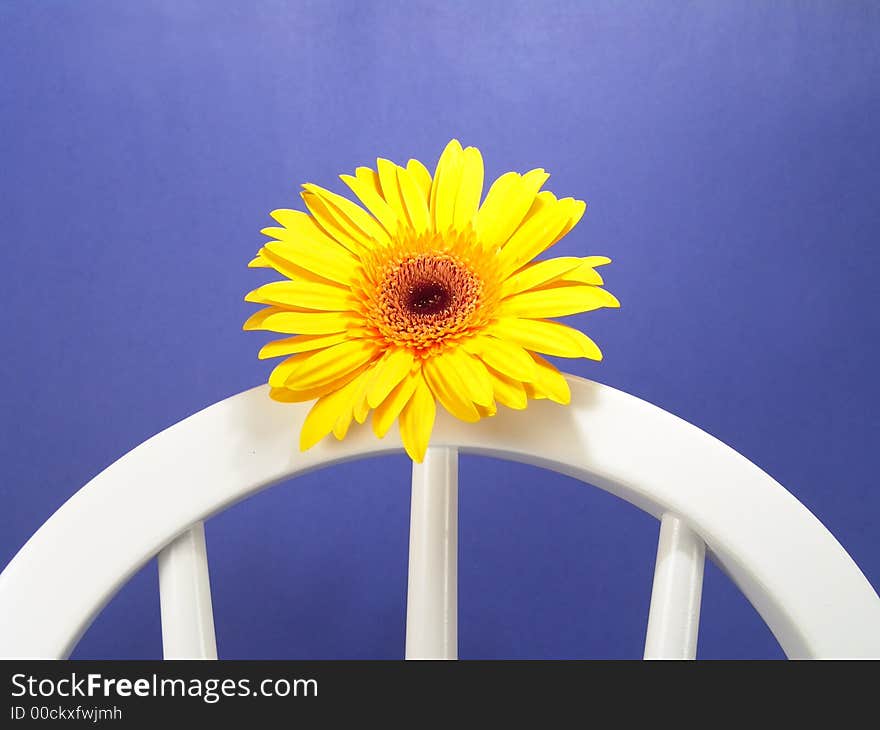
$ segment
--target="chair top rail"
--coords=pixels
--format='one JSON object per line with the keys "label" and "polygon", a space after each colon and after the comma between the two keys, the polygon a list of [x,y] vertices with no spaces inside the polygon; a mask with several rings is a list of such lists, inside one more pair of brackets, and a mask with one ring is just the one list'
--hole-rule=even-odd
{"label": "chair top rail", "polygon": [[[598,486],[659,518],[665,511],[678,515],[704,540],[713,557],[756,608],[789,657],[880,657],[880,599],[853,560],[820,521],[770,476],[725,444],[676,416],[620,390],[569,375],[573,403],[566,408],[547,401],[532,402],[526,411],[507,411],[475,424],[465,424],[439,411],[432,444],[537,465]],[[327,439],[306,453],[299,453],[293,439],[307,413],[308,404],[280,404],[269,399],[264,385],[214,404],[150,438],[108,467],[78,491],[34,534],[0,575],[0,657],[67,657],[95,616],[125,582],[166,544],[194,524],[275,483],[331,464],[402,450],[396,428],[379,441],[367,426],[354,429],[342,443]]]}

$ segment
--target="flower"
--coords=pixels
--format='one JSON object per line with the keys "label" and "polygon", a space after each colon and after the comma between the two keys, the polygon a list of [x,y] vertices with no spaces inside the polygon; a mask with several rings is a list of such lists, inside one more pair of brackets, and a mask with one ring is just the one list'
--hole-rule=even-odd
{"label": "flower", "polygon": [[481,205],[483,162],[479,150],[452,140],[442,153],[433,177],[421,162],[411,159],[405,167],[378,158],[376,170],[360,166],[353,175],[340,176],[364,206],[310,183],[301,194],[309,213],[281,208],[270,213],[280,226],[262,229],[269,238],[249,266],[272,268],[287,279],[260,286],[246,296],[246,301],[269,305],[246,320],[244,330],[267,330],[292,336],[265,344],[259,358],[287,357],[269,375],[270,397],[283,402],[316,401],[304,421],[299,444],[304,451],[332,432],[341,441],[354,421],[363,424],[372,409],[372,428],[381,439],[397,419],[404,447],[413,461],[422,462],[434,424],[437,401],[455,417],[471,423],[496,413],[498,405],[524,410],[529,399],[547,398],[565,405],[571,400],[568,385],[557,369],[540,355],[601,360],[600,348],[582,332],[550,319],[620,304],[605,288],[596,268],[611,261],[604,257],[564,257],[532,261],[573,229],[585,210],[585,202],[540,191],[549,176],[543,169],[501,175],[491,186]]}

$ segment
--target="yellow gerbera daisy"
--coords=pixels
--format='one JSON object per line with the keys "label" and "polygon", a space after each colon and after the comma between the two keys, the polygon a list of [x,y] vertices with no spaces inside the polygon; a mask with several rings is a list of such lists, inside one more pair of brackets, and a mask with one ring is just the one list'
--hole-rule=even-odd
{"label": "yellow gerbera daisy", "polygon": [[249,266],[270,267],[288,278],[250,291],[245,300],[269,306],[247,319],[245,330],[267,330],[294,336],[268,343],[260,350],[259,358],[287,357],[269,374],[270,396],[285,403],[317,399],[305,420],[299,446],[305,451],[331,432],[341,440],[354,420],[362,424],[372,409],[372,429],[381,439],[397,419],[403,443],[412,460],[422,462],[432,432],[437,401],[457,418],[471,422],[496,414],[497,404],[523,410],[529,398],[548,398],[565,405],[571,399],[568,385],[556,368],[538,354],[601,360],[600,348],[582,332],[548,319],[620,304],[605,288],[596,268],[611,261],[603,257],[565,257],[532,261],[574,228],[585,210],[585,202],[540,191],[549,176],[543,169],[501,175],[491,186],[481,205],[484,169],[480,151],[452,140],[442,153],[433,177],[421,162],[411,159],[404,168],[384,159],[377,160],[377,170],[360,166],[353,175],[340,176],[365,206],[310,183],[301,194],[309,213],[284,209],[270,213],[280,226],[262,229],[270,238]]}

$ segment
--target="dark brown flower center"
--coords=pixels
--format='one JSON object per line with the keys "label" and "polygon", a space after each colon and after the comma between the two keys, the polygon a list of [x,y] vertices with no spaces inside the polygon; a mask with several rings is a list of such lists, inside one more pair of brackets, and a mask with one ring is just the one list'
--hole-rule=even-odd
{"label": "dark brown flower center", "polygon": [[404,306],[413,314],[434,315],[440,314],[449,308],[452,303],[453,295],[448,286],[441,282],[427,280],[415,284],[410,287]]}
{"label": "dark brown flower center", "polygon": [[376,327],[391,342],[419,350],[432,348],[451,337],[458,337],[467,330],[482,296],[483,284],[465,262],[449,252],[438,251],[419,253],[396,260],[382,271],[380,288],[378,293]]}

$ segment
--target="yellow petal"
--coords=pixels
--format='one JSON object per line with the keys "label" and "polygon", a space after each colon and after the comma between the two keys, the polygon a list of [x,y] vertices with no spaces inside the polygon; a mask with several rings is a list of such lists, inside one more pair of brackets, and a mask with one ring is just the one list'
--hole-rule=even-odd
{"label": "yellow petal", "polygon": [[360,270],[360,263],[339,245],[327,246],[316,246],[304,241],[267,242],[261,253],[267,257],[274,267],[276,258],[293,265],[292,274],[295,279],[297,269],[306,271],[326,279],[348,285],[357,277]]}
{"label": "yellow petal", "polygon": [[370,376],[362,381],[354,397],[353,410],[354,419],[360,424],[364,423],[369,412],[370,407],[367,401],[367,391],[369,386],[372,381],[372,366],[370,369]]}
{"label": "yellow petal", "polygon": [[[357,267],[353,271],[351,281],[343,283],[304,268],[290,260],[291,254],[285,253],[286,259],[279,256],[277,247],[274,252],[265,247],[259,252],[274,270],[292,280],[309,281],[321,284],[328,284],[341,285],[347,288],[352,287],[358,282],[361,270]],[[271,242],[266,246],[281,247],[286,247],[286,242]]]}
{"label": "yellow petal", "polygon": [[390,240],[388,233],[376,219],[362,208],[346,198],[316,185],[309,184],[302,186],[307,190],[316,194],[324,201],[337,222],[369,246],[371,243],[387,244]]}
{"label": "yellow petal", "polygon": [[475,422],[479,420],[480,416],[472,401],[466,395],[465,386],[454,367],[444,353],[425,360],[422,369],[427,383],[431,391],[444,408],[457,418],[467,422]]}
{"label": "yellow petal", "polygon": [[397,172],[398,166],[388,160],[380,158],[377,162],[378,174],[382,195],[396,216],[398,221],[402,223],[408,221],[408,214],[399,187]]}
{"label": "yellow petal", "polygon": [[267,307],[251,314],[243,324],[242,329],[245,331],[259,330],[264,329],[263,325],[266,320],[271,316],[284,311],[281,307]]}
{"label": "yellow petal", "polygon": [[607,257],[603,256],[589,256],[583,258],[584,263],[592,267],[597,267],[609,264],[611,263],[611,259]]}
{"label": "yellow petal", "polygon": [[506,297],[516,293],[530,289],[557,278],[583,265],[582,259],[575,257],[560,257],[532,263],[525,266],[505,280],[501,287],[501,296]]}
{"label": "yellow petal", "polygon": [[514,232],[501,251],[498,263],[502,277],[515,271],[550,246],[570,219],[572,210],[578,202],[569,198],[542,205],[540,209],[526,221]]}
{"label": "yellow petal", "polygon": [[423,233],[429,229],[430,215],[427,204],[422,190],[406,169],[399,167],[397,169],[398,182],[402,200],[407,211],[408,218],[413,229],[417,233]]}
{"label": "yellow petal", "polygon": [[601,286],[604,282],[602,276],[590,265],[581,260],[580,265],[558,277],[560,281],[571,282],[576,282],[591,285]]}
{"label": "yellow petal", "polygon": [[599,287],[575,284],[532,290],[514,295],[502,301],[496,313],[497,317],[517,317],[538,318],[558,317],[595,310],[604,307],[620,307],[619,301],[609,292]]}
{"label": "yellow petal", "polygon": [[472,225],[479,208],[484,176],[484,170],[483,161],[479,150],[473,147],[468,147],[463,152],[462,169],[460,183],[454,211],[453,225],[455,229],[461,231]]}
{"label": "yellow petal", "polygon": [[284,388],[288,393],[288,396],[291,402],[300,402],[311,401],[329,394],[338,390],[370,369],[370,364],[366,363],[353,371],[347,373],[335,380],[313,387],[301,389],[292,388],[289,382]]}
{"label": "yellow petal", "polygon": [[489,250],[500,247],[506,240],[502,236],[507,227],[507,215],[510,201],[517,199],[517,195],[521,192],[521,175],[515,172],[509,172],[502,175],[492,183],[478,212],[475,229],[478,237]]}
{"label": "yellow petal", "polygon": [[362,252],[373,247],[373,242],[345,217],[337,214],[324,198],[306,188],[299,194],[320,227],[333,239],[355,256],[359,258]]}
{"label": "yellow petal", "polygon": [[264,258],[258,253],[252,260],[248,262],[248,268],[271,268],[271,264]]}
{"label": "yellow petal", "polygon": [[302,211],[287,209],[275,209],[270,214],[283,228],[264,228],[261,232],[265,235],[282,240],[305,240],[313,246],[339,246],[338,242],[324,231],[313,217]]}
{"label": "yellow petal", "polygon": [[445,359],[456,372],[468,398],[479,406],[491,407],[494,401],[492,384],[486,367],[481,360],[461,349],[456,349],[445,352]]}
{"label": "yellow petal", "polygon": [[587,205],[582,201],[575,201],[576,204],[571,205],[573,198],[567,198],[557,201],[556,197],[548,191],[543,191],[538,193],[532,206],[522,221],[521,225],[525,224],[528,220],[543,209],[557,203],[569,204],[569,218],[565,224],[555,237],[545,248],[554,244],[568,233],[577,223],[583,215]]}
{"label": "yellow petal", "polygon": [[350,407],[343,406],[342,410],[333,425],[332,432],[335,438],[340,441],[344,439],[347,434],[353,420],[352,411]]}
{"label": "yellow petal", "polygon": [[422,463],[429,442],[436,414],[436,406],[434,398],[422,377],[416,377],[417,383],[412,395],[400,414],[400,433],[405,450],[412,460],[417,463]]}
{"label": "yellow petal", "polygon": [[364,323],[358,314],[351,312],[293,312],[271,307],[265,310],[261,310],[250,317],[243,326],[243,330],[265,330],[288,334],[330,334],[342,332],[360,327]]}
{"label": "yellow petal", "polygon": [[410,371],[414,360],[412,352],[406,348],[396,348],[387,352],[375,368],[373,378],[367,389],[367,404],[372,408],[378,407],[390,393]]}
{"label": "yellow petal", "polygon": [[395,387],[391,392],[376,408],[373,415],[372,424],[373,431],[378,438],[383,438],[391,426],[411,397],[419,382],[423,380],[421,374],[417,373],[408,373]]}
{"label": "yellow petal", "polygon": [[270,393],[269,391],[270,398],[276,401],[285,403],[298,402],[292,392],[284,388],[270,388]]}
{"label": "yellow petal", "polygon": [[397,215],[382,195],[378,174],[370,168],[364,167],[358,167],[354,177],[347,175],[341,175],[340,177],[363,203],[382,225],[389,235],[393,235],[397,229],[398,221]]}
{"label": "yellow petal", "polygon": [[346,341],[324,349],[295,356],[296,360],[286,378],[285,385],[292,389],[303,389],[316,387],[339,378],[373,360],[378,352],[378,346],[372,341],[360,339]]}
{"label": "yellow petal", "polygon": [[410,159],[407,164],[406,168],[421,190],[427,204],[430,199],[430,192],[432,184],[432,178],[430,173],[424,165],[418,160],[414,159]]}
{"label": "yellow petal", "polygon": [[550,175],[542,168],[536,168],[522,175],[522,181],[528,191],[532,191],[531,193],[533,197],[537,195],[543,185],[549,178]]}
{"label": "yellow petal", "polygon": [[495,321],[487,329],[487,333],[502,339],[513,341],[528,350],[539,352],[554,356],[574,358],[584,357],[595,360],[602,360],[602,355],[597,345],[588,337],[580,331],[557,322],[542,320],[506,318]]}
{"label": "yellow petal", "polygon": [[[538,355],[533,353],[532,356],[536,364],[536,378],[531,385],[535,392],[558,403],[565,405],[569,404],[571,398],[570,389],[566,380],[553,365]],[[526,384],[527,392],[530,387]]]}
{"label": "yellow petal", "polygon": [[535,376],[535,365],[533,359],[527,351],[515,343],[484,335],[479,335],[464,342],[462,346],[467,351],[477,356],[489,366],[513,379],[524,382],[530,382]]}
{"label": "yellow petal", "polygon": [[525,389],[522,383],[507,376],[491,368],[487,368],[493,386],[494,396],[499,403],[513,409],[520,410],[525,409],[527,405],[527,397]]}
{"label": "yellow petal", "polygon": [[476,222],[476,230],[479,238],[487,248],[491,249],[503,246],[520,224],[531,207],[540,188],[550,175],[539,169],[522,176],[516,173],[507,173],[498,178],[492,185],[477,215]]}
{"label": "yellow petal", "polygon": [[345,413],[346,407],[350,412],[350,400],[352,391],[357,382],[355,378],[343,387],[319,398],[309,412],[303,424],[300,436],[300,449],[304,451],[310,448],[330,433],[339,419]]}
{"label": "yellow petal", "polygon": [[556,206],[559,202],[556,196],[550,191],[543,190],[537,193],[528,211],[521,221],[520,226],[524,224],[539,213],[543,213],[549,208]]}
{"label": "yellow petal", "polygon": [[493,401],[492,405],[486,406],[476,405],[477,410],[481,418],[491,417],[497,414],[497,406]]}
{"label": "yellow petal", "polygon": [[299,335],[270,342],[263,346],[258,354],[258,359],[266,359],[321,349],[341,342],[351,337],[350,332],[341,332],[327,335]]}
{"label": "yellow petal", "polygon": [[581,219],[587,207],[585,202],[577,200],[575,206],[572,206],[570,218],[564,227],[557,235],[550,245],[553,245],[569,233]]}
{"label": "yellow petal", "polygon": [[290,373],[295,367],[299,357],[295,355],[287,358],[273,368],[268,379],[268,383],[271,388],[279,389],[283,388]]}
{"label": "yellow petal", "polygon": [[377,219],[349,199],[313,184],[307,184],[303,186],[308,192],[313,193],[322,200],[338,225],[367,248],[373,248],[375,244],[386,245],[390,240],[389,234]]}
{"label": "yellow petal", "polygon": [[453,226],[455,206],[461,178],[463,157],[463,151],[458,140],[454,139],[449,142],[441,155],[436,168],[431,189],[430,207],[434,223],[434,229],[439,232],[445,232]]}
{"label": "yellow petal", "polygon": [[356,401],[357,395],[361,390],[363,382],[371,376],[370,370],[366,369],[344,386],[346,390],[346,396],[340,407],[339,415],[334,423],[332,431],[337,440],[341,440],[345,438],[351,425],[353,418],[353,412]]}
{"label": "yellow petal", "polygon": [[333,285],[306,281],[280,281],[264,285],[247,294],[244,301],[281,306],[293,306],[313,310],[336,311],[350,311],[355,309],[359,302],[350,290]]}
{"label": "yellow petal", "polygon": [[293,279],[307,279],[315,281],[328,281],[328,280],[306,269],[300,267],[286,259],[280,257],[276,254],[272,254],[265,246],[259,251],[259,257],[265,261],[269,267],[287,277]]}
{"label": "yellow petal", "polygon": [[532,400],[543,400],[548,398],[543,392],[538,390],[532,383],[522,383],[526,393],[527,399]]}

